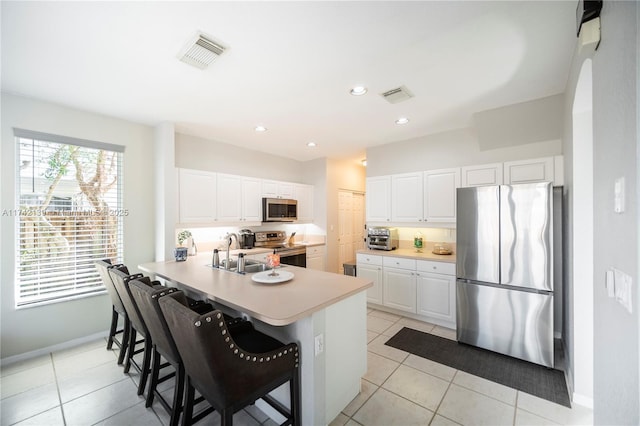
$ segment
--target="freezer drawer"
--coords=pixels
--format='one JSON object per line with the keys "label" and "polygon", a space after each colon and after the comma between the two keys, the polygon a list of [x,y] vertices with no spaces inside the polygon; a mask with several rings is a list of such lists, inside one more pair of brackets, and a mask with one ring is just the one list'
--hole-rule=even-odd
{"label": "freezer drawer", "polygon": [[458,279],[457,284],[457,341],[504,354],[552,368],[554,364],[553,323],[553,295],[549,293],[537,293],[477,284]]}

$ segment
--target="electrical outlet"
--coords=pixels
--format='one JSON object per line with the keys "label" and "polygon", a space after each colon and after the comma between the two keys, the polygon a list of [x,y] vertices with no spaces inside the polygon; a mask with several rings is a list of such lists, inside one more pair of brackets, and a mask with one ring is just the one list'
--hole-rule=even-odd
{"label": "electrical outlet", "polygon": [[315,336],[315,346],[314,344],[315,350],[315,357],[324,351],[324,338],[323,334],[318,334],[320,335]]}

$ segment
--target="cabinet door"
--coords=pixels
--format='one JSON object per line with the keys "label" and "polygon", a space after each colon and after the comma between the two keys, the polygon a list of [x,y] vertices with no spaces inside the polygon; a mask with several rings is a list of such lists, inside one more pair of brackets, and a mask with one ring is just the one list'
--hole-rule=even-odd
{"label": "cabinet door", "polygon": [[307,257],[306,262],[306,268],[315,270],[324,271],[325,269],[325,263],[324,256],[314,256],[312,257]]}
{"label": "cabinet door", "polygon": [[404,174],[392,175],[391,197],[392,201],[391,203],[392,219],[393,222],[422,222],[423,218],[423,173],[408,173]]}
{"label": "cabinet door", "polygon": [[217,190],[216,185],[216,174],[211,172],[200,171],[185,169],[179,169],[178,173],[179,213],[179,222],[184,224],[193,223],[211,223],[215,221],[217,216],[216,207],[216,194]]}
{"label": "cabinet door", "polygon": [[366,178],[366,220],[369,222],[389,222],[391,217],[391,177],[389,176]]}
{"label": "cabinet door", "polygon": [[388,307],[412,313],[416,313],[416,277],[415,272],[411,272],[406,270],[390,268],[385,267],[383,271],[383,304]]}
{"label": "cabinet door", "polygon": [[314,188],[312,185],[300,184],[296,184],[294,187],[294,197],[292,197],[298,201],[297,210],[298,208],[298,222],[306,222],[310,223],[313,222],[313,212]]}
{"label": "cabinet door", "polygon": [[242,196],[241,194],[242,201],[241,220],[244,221],[260,222],[262,218],[261,187],[261,182],[259,179],[247,178],[242,178]]}
{"label": "cabinet door", "polygon": [[504,162],[504,178],[505,184],[533,183],[537,182],[554,181],[554,157],[545,157],[542,158],[518,161]]}
{"label": "cabinet door", "polygon": [[217,181],[217,196],[218,200],[217,205],[217,217],[220,222],[237,222],[241,220],[242,206],[242,181],[241,177],[232,175],[218,174]]}
{"label": "cabinet door", "polygon": [[290,199],[294,198],[294,183],[276,181],[266,180],[262,180],[262,197],[273,198],[279,198]]}
{"label": "cabinet door", "polygon": [[326,250],[324,245],[321,246],[315,246],[307,247],[307,259],[306,268],[311,269],[325,271],[325,256]]}
{"label": "cabinet door", "polygon": [[435,222],[456,223],[456,190],[460,185],[460,168],[447,169],[428,171],[424,172],[424,220],[430,222]]}
{"label": "cabinet door", "polygon": [[264,180],[262,180],[262,197],[269,198],[277,198],[278,196],[278,182],[274,181]]}
{"label": "cabinet door", "polygon": [[455,277],[446,275],[418,272],[416,277],[417,293],[417,314],[429,317],[441,319],[454,324],[456,320],[455,309]]}
{"label": "cabinet door", "polygon": [[492,163],[494,164],[489,164],[474,166],[461,167],[461,187],[470,187],[488,185],[498,185],[503,184],[503,163]]}
{"label": "cabinet door", "polygon": [[373,280],[373,286],[367,290],[367,302],[383,305],[383,293],[382,284],[383,280],[382,273],[382,268],[383,267],[357,263],[356,270],[357,277]]}

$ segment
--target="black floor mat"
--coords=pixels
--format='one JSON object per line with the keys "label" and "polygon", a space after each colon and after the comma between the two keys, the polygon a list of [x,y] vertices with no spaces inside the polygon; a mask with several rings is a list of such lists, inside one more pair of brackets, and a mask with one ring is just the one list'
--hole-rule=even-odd
{"label": "black floor mat", "polygon": [[571,408],[570,401],[563,372],[479,348],[464,344],[460,344],[455,341],[405,327],[387,341],[387,345],[410,353],[495,382]]}

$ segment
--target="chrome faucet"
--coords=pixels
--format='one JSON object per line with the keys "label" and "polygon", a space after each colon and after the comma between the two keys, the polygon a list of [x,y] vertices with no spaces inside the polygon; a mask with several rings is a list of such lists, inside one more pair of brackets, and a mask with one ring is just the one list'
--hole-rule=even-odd
{"label": "chrome faucet", "polygon": [[238,243],[238,238],[237,234],[233,233],[227,233],[226,237],[227,241],[227,245],[226,258],[225,268],[226,270],[230,270],[230,261],[229,257],[230,253],[230,249],[232,242],[232,241],[235,236],[236,244],[237,247]]}

